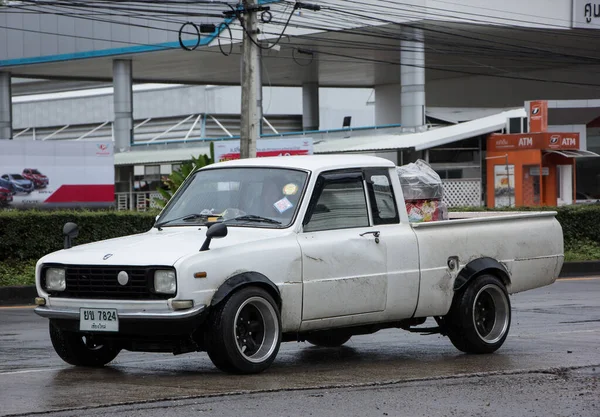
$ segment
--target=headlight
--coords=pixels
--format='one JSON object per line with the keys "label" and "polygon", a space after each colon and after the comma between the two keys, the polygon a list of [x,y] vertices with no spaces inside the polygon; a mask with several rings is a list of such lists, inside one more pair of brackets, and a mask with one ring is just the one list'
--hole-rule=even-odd
{"label": "headlight", "polygon": [[48,268],[45,273],[45,279],[46,289],[50,291],[64,291],[66,288],[65,270],[60,268]]}
{"label": "headlight", "polygon": [[157,270],[154,274],[154,289],[156,293],[172,294],[176,294],[176,276],[174,271],[168,270]]}

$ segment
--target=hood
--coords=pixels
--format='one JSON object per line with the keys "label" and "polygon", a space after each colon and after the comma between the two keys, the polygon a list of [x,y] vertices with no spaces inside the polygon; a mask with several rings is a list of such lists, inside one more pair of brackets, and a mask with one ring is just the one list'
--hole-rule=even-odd
{"label": "hood", "polygon": [[[55,263],[89,265],[140,265],[169,266],[174,265],[177,260],[187,255],[198,253],[205,239],[207,227],[189,226],[185,227],[166,227],[161,231],[154,229],[142,234],[134,235],[77,246],[49,254],[40,260],[45,263]],[[229,227],[227,237],[212,240],[210,248],[223,247],[280,236],[290,233],[289,229],[268,229],[241,227]],[[207,256],[211,252],[206,251]]]}
{"label": "hood", "polygon": [[18,180],[19,179],[14,179],[13,182],[18,185],[23,186],[29,186],[31,185],[31,181],[26,179]]}

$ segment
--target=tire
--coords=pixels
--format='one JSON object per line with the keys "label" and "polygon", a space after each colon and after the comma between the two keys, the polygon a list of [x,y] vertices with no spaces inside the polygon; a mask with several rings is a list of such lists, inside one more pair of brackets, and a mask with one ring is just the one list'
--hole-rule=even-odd
{"label": "tire", "polygon": [[225,372],[239,374],[249,374],[262,372],[270,366],[277,355],[281,341],[281,322],[279,309],[270,294],[260,288],[251,286],[242,288],[216,306],[215,310],[209,315],[206,337],[206,350],[210,359],[216,367]]}
{"label": "tire", "polygon": [[311,344],[316,346],[323,347],[337,347],[341,346],[350,340],[352,335],[347,333],[331,330],[333,331],[327,331],[317,332],[313,333],[306,337],[306,341]]}
{"label": "tire", "polygon": [[456,294],[449,313],[444,319],[447,334],[454,346],[462,352],[480,354],[493,352],[500,348],[506,339],[509,331],[511,320],[511,306],[507,291],[501,280],[495,276],[489,275],[481,275],[470,282],[468,286]]}
{"label": "tire", "polygon": [[80,333],[63,331],[59,328],[51,321],[49,327],[51,341],[55,351],[64,361],[72,365],[90,367],[101,367],[110,362],[118,355],[121,349],[110,345],[95,344],[93,338],[89,338]]}

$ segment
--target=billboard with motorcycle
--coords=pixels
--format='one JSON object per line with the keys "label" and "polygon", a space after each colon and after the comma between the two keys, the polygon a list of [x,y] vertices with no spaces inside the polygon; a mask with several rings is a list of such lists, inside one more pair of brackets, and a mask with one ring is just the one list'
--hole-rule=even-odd
{"label": "billboard with motorcycle", "polygon": [[70,141],[32,141],[0,140],[0,207],[101,207],[114,205],[114,158],[112,142]]}

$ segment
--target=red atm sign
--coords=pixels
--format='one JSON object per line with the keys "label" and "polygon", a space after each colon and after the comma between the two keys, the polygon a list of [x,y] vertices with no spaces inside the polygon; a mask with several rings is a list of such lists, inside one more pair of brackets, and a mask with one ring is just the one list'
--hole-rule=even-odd
{"label": "red atm sign", "polygon": [[543,133],[513,134],[493,134],[488,137],[487,151],[508,151],[534,149],[567,150],[575,150],[579,149],[579,133],[552,133],[547,132]]}

